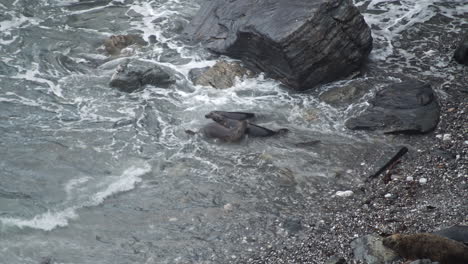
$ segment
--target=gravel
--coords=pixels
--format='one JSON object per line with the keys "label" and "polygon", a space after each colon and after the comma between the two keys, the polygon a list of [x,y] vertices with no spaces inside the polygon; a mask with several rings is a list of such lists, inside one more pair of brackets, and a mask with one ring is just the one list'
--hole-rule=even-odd
{"label": "gravel", "polygon": [[[370,234],[385,236],[394,233],[432,232],[456,224],[468,224],[468,145],[466,144],[468,133],[468,111],[467,94],[457,90],[451,90],[446,98],[440,98],[442,113],[440,123],[434,132],[424,135],[394,136],[411,146],[409,152],[390,173],[398,175],[385,185],[382,174],[377,178],[350,187],[351,196],[327,195],[316,197],[318,206],[312,207],[310,214],[302,224],[305,232],[300,236],[293,236],[271,242],[271,246],[265,247],[247,260],[240,260],[244,263],[323,263],[332,258],[344,258],[350,263],[355,263],[350,244],[354,239]],[[360,175],[369,175],[372,171],[363,169]],[[439,137],[435,135],[444,135],[451,134],[449,141],[446,136]],[[334,186],[322,186],[325,190]]]}

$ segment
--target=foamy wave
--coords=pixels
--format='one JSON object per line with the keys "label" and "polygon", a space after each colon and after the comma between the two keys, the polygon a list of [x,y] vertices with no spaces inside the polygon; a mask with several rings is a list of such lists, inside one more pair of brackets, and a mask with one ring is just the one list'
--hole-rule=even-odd
{"label": "foamy wave", "polygon": [[[132,166],[126,170],[119,176],[112,176],[106,179],[111,184],[107,184],[105,189],[94,194],[95,195],[90,195],[89,199],[82,203],[81,204],[69,207],[63,210],[55,211],[48,211],[42,214],[35,216],[31,219],[16,218],[4,217],[0,218],[0,222],[4,225],[9,226],[15,226],[21,228],[25,228],[25,227],[50,231],[58,227],[62,227],[67,226],[69,221],[78,218],[77,210],[81,208],[96,206],[102,203],[109,196],[134,189],[137,183],[141,182],[141,176],[147,173],[151,170],[151,166],[148,164],[143,164],[143,166],[139,167]],[[73,188],[73,186],[68,186],[69,188]]]}

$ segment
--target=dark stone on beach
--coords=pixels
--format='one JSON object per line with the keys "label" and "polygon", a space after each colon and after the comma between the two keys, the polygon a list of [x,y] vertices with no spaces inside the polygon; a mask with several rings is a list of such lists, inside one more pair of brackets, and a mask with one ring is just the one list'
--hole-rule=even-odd
{"label": "dark stone on beach", "polygon": [[169,72],[169,70],[159,65],[153,64],[146,64],[142,63],[138,62],[124,63],[119,65],[111,78],[109,85],[121,91],[130,93],[135,91],[146,85],[151,85],[163,88],[166,88],[176,82]]}
{"label": "dark stone on beach", "polygon": [[465,244],[468,245],[468,226],[462,225],[456,225],[451,227],[439,230],[440,231],[433,232],[433,234],[434,234],[448,238]]}
{"label": "dark stone on beach", "polygon": [[358,130],[384,130],[385,133],[425,133],[433,130],[437,125],[439,120],[440,110],[436,97],[430,85],[419,81],[412,80],[390,85],[377,93],[375,97],[369,102],[372,105],[360,116],[348,119],[345,124],[349,129]]}
{"label": "dark stone on beach", "polygon": [[383,238],[376,236],[372,235],[368,235],[363,237],[356,239],[351,242],[351,246],[353,249],[354,259],[363,263],[373,263],[378,264],[391,263],[400,258],[392,250],[385,247],[382,243]]}
{"label": "dark stone on beach", "polygon": [[458,63],[463,64],[468,66],[468,33],[465,33],[465,35],[460,42],[454,54],[454,58]]}
{"label": "dark stone on beach", "polygon": [[224,89],[232,87],[234,85],[236,78],[242,79],[245,76],[252,77],[253,73],[245,68],[238,62],[233,62],[219,61],[214,66],[206,68],[200,68],[192,69],[189,73],[189,77],[195,85],[210,86],[214,88],[220,89]]}
{"label": "dark stone on beach", "polygon": [[313,1],[297,0],[261,0],[257,1],[243,0],[221,0],[217,1],[205,1],[186,31],[190,39],[195,42],[201,42],[214,53],[227,55],[242,60],[247,66],[256,71],[262,71],[297,90],[302,90],[343,78],[359,70],[366,59],[372,48],[372,38],[370,29],[356,7],[348,0],[317,0]]}
{"label": "dark stone on beach", "polygon": [[336,256],[331,257],[328,261],[327,259],[327,263],[326,261],[325,264],[346,264],[346,260],[344,258]]}

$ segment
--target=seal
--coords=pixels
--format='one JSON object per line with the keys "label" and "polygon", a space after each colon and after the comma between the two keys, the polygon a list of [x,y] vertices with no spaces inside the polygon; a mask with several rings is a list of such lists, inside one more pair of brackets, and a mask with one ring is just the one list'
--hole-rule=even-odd
{"label": "seal", "polygon": [[[204,116],[207,118],[210,118],[222,125],[231,129],[233,126],[237,126],[237,122],[240,120],[246,120],[254,118],[255,114],[252,113],[240,112],[213,111],[208,114]],[[275,131],[249,122],[248,121],[246,133],[249,137],[270,137],[276,135],[280,135],[289,132],[289,130],[285,128],[280,129]],[[217,120],[212,118],[213,117],[217,117]],[[220,122],[216,121],[220,119]]]}
{"label": "seal", "polygon": [[221,115],[217,114],[218,113],[211,112],[204,117],[209,118],[215,121],[204,126],[201,131],[207,138],[217,138],[227,142],[237,142],[241,140],[245,135],[247,128],[247,121],[243,120],[235,120],[226,118]]}
{"label": "seal", "polygon": [[385,238],[383,241],[383,245],[396,251],[401,256],[407,259],[413,260],[416,259],[430,259],[441,263],[442,264],[464,264],[468,263],[468,247],[461,243],[438,235],[426,233],[418,233],[416,234],[395,234]]}

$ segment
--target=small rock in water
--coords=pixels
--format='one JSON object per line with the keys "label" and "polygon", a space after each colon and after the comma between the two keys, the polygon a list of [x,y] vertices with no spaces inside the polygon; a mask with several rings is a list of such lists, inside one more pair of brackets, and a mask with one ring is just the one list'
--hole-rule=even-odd
{"label": "small rock in water", "polygon": [[353,191],[349,190],[345,191],[338,191],[334,194],[337,196],[344,197],[349,197],[353,195],[354,194]]}
{"label": "small rock in water", "polygon": [[406,179],[406,181],[409,181],[410,182],[414,180],[414,178],[410,176],[409,175]]}
{"label": "small rock in water", "polygon": [[420,178],[419,181],[420,184],[426,184],[427,183],[427,179],[425,178]]}

